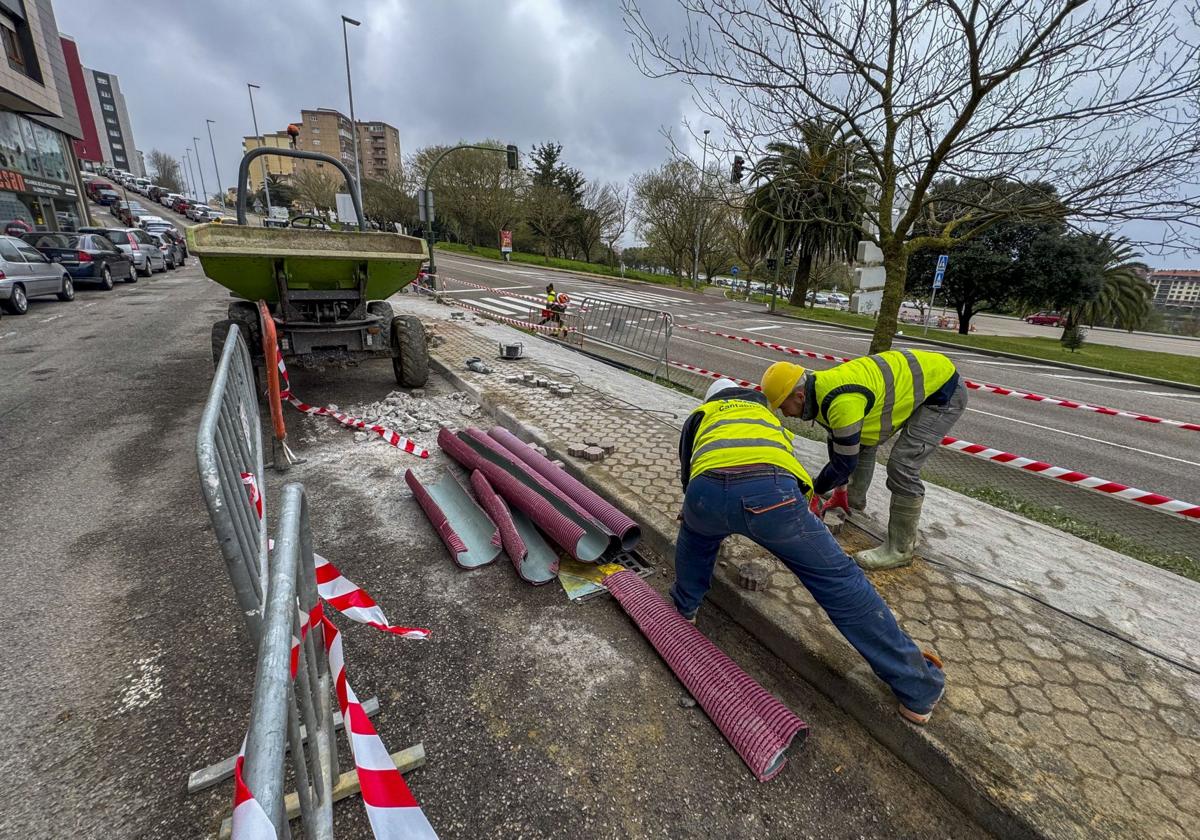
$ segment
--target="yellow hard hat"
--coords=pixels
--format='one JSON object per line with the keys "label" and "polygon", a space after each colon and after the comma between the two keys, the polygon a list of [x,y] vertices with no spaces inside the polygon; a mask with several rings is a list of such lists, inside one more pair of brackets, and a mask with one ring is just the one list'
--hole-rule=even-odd
{"label": "yellow hard hat", "polygon": [[782,361],[772,364],[764,373],[761,385],[763,393],[767,398],[771,407],[776,410],[782,403],[797,387],[805,373],[805,367],[794,363]]}

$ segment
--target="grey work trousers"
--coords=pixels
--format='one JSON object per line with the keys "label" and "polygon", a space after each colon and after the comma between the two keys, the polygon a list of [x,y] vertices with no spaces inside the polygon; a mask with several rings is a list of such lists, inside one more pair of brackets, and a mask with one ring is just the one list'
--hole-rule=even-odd
{"label": "grey work trousers", "polygon": [[[912,497],[924,497],[925,488],[920,478],[921,469],[965,410],[967,403],[967,388],[960,382],[946,405],[920,405],[901,430],[891,451],[887,465],[887,486],[892,493]],[[862,447],[861,457],[876,447]]]}

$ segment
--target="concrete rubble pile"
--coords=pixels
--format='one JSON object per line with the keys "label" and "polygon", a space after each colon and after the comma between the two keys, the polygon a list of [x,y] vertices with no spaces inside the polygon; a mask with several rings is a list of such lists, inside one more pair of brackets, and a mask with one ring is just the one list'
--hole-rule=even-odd
{"label": "concrete rubble pile", "polygon": [[[410,392],[399,390],[392,392],[382,400],[351,409],[350,413],[365,420],[387,427],[403,435],[412,435],[447,427],[458,427],[466,419],[474,418],[480,412],[480,406],[467,394],[459,392],[428,397],[423,389],[414,389]],[[355,434],[356,442],[363,443],[379,439],[364,432],[359,432]]]}

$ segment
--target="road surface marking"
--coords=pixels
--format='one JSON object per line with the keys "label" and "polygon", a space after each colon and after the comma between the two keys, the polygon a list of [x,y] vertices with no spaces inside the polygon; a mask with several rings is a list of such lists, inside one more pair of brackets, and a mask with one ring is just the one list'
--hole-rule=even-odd
{"label": "road surface marking", "polygon": [[540,308],[538,305],[531,303],[516,301],[509,299],[488,297],[490,298],[482,298],[481,300],[501,306],[523,315]]}
{"label": "road surface marking", "polygon": [[90,308],[97,305],[98,302],[92,302],[90,303],[84,304],[81,308],[83,309]]}
{"label": "road surface marking", "polygon": [[[529,285],[516,285],[514,286],[508,286],[488,287],[494,291],[505,291],[517,289],[528,289],[533,287]],[[468,294],[480,291],[479,289],[458,289],[454,290],[445,290],[438,293],[447,295],[454,294]]]}
{"label": "road surface marking", "polygon": [[1123,449],[1137,453],[1182,463],[1191,466],[1200,467],[1200,463],[1152,451],[1113,442],[1030,422],[1005,415],[968,407],[967,411],[1032,427],[1112,447]]}
{"label": "road surface marking", "polygon": [[1076,376],[1064,374],[1053,374],[1058,378],[1072,380],[1095,382],[1100,382],[1112,384],[1139,384],[1134,381],[1111,376],[1101,377]]}
{"label": "road surface marking", "polygon": [[[1045,368],[1054,366],[1054,362],[1047,362],[1043,364],[1029,364],[1000,361],[981,360],[974,362],[974,364],[1000,366],[1005,367],[1038,369],[1045,370]],[[1053,374],[1049,374],[1057,377],[1059,375]]]}
{"label": "road surface marking", "polygon": [[513,313],[509,309],[496,306],[485,302],[481,300],[476,299],[469,301],[464,301],[465,304],[477,306],[507,317],[511,317]]}
{"label": "road surface marking", "polygon": [[15,331],[10,331],[1,336],[0,334],[0,339],[2,339],[10,337],[17,334],[17,332]]}
{"label": "road surface marking", "polygon": [[61,314],[57,314],[40,320],[39,323],[47,323],[58,319],[64,316]]}
{"label": "road surface marking", "polygon": [[1140,393],[1154,396],[1179,398],[1184,399],[1200,399],[1200,393],[1187,393],[1165,392],[1138,390],[1137,393]]}

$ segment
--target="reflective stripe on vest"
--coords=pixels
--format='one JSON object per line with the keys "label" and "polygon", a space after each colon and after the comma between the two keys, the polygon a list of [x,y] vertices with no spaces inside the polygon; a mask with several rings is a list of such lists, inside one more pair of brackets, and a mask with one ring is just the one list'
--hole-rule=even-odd
{"label": "reflective stripe on vest", "polygon": [[954,375],[954,364],[943,355],[926,351],[898,350],[860,358],[826,371],[816,372],[815,396],[820,400],[816,420],[836,437],[848,437],[857,426],[860,430],[862,445],[873,446],[888,440],[908,420],[919,405]]}
{"label": "reflective stripe on vest", "polygon": [[692,476],[697,476],[707,471],[756,464],[764,464],[781,468],[796,476],[806,495],[811,494],[812,480],[795,456],[793,436],[780,423],[771,411],[759,403],[743,400],[714,400],[703,404],[695,410],[703,416],[695,435],[689,471]]}

